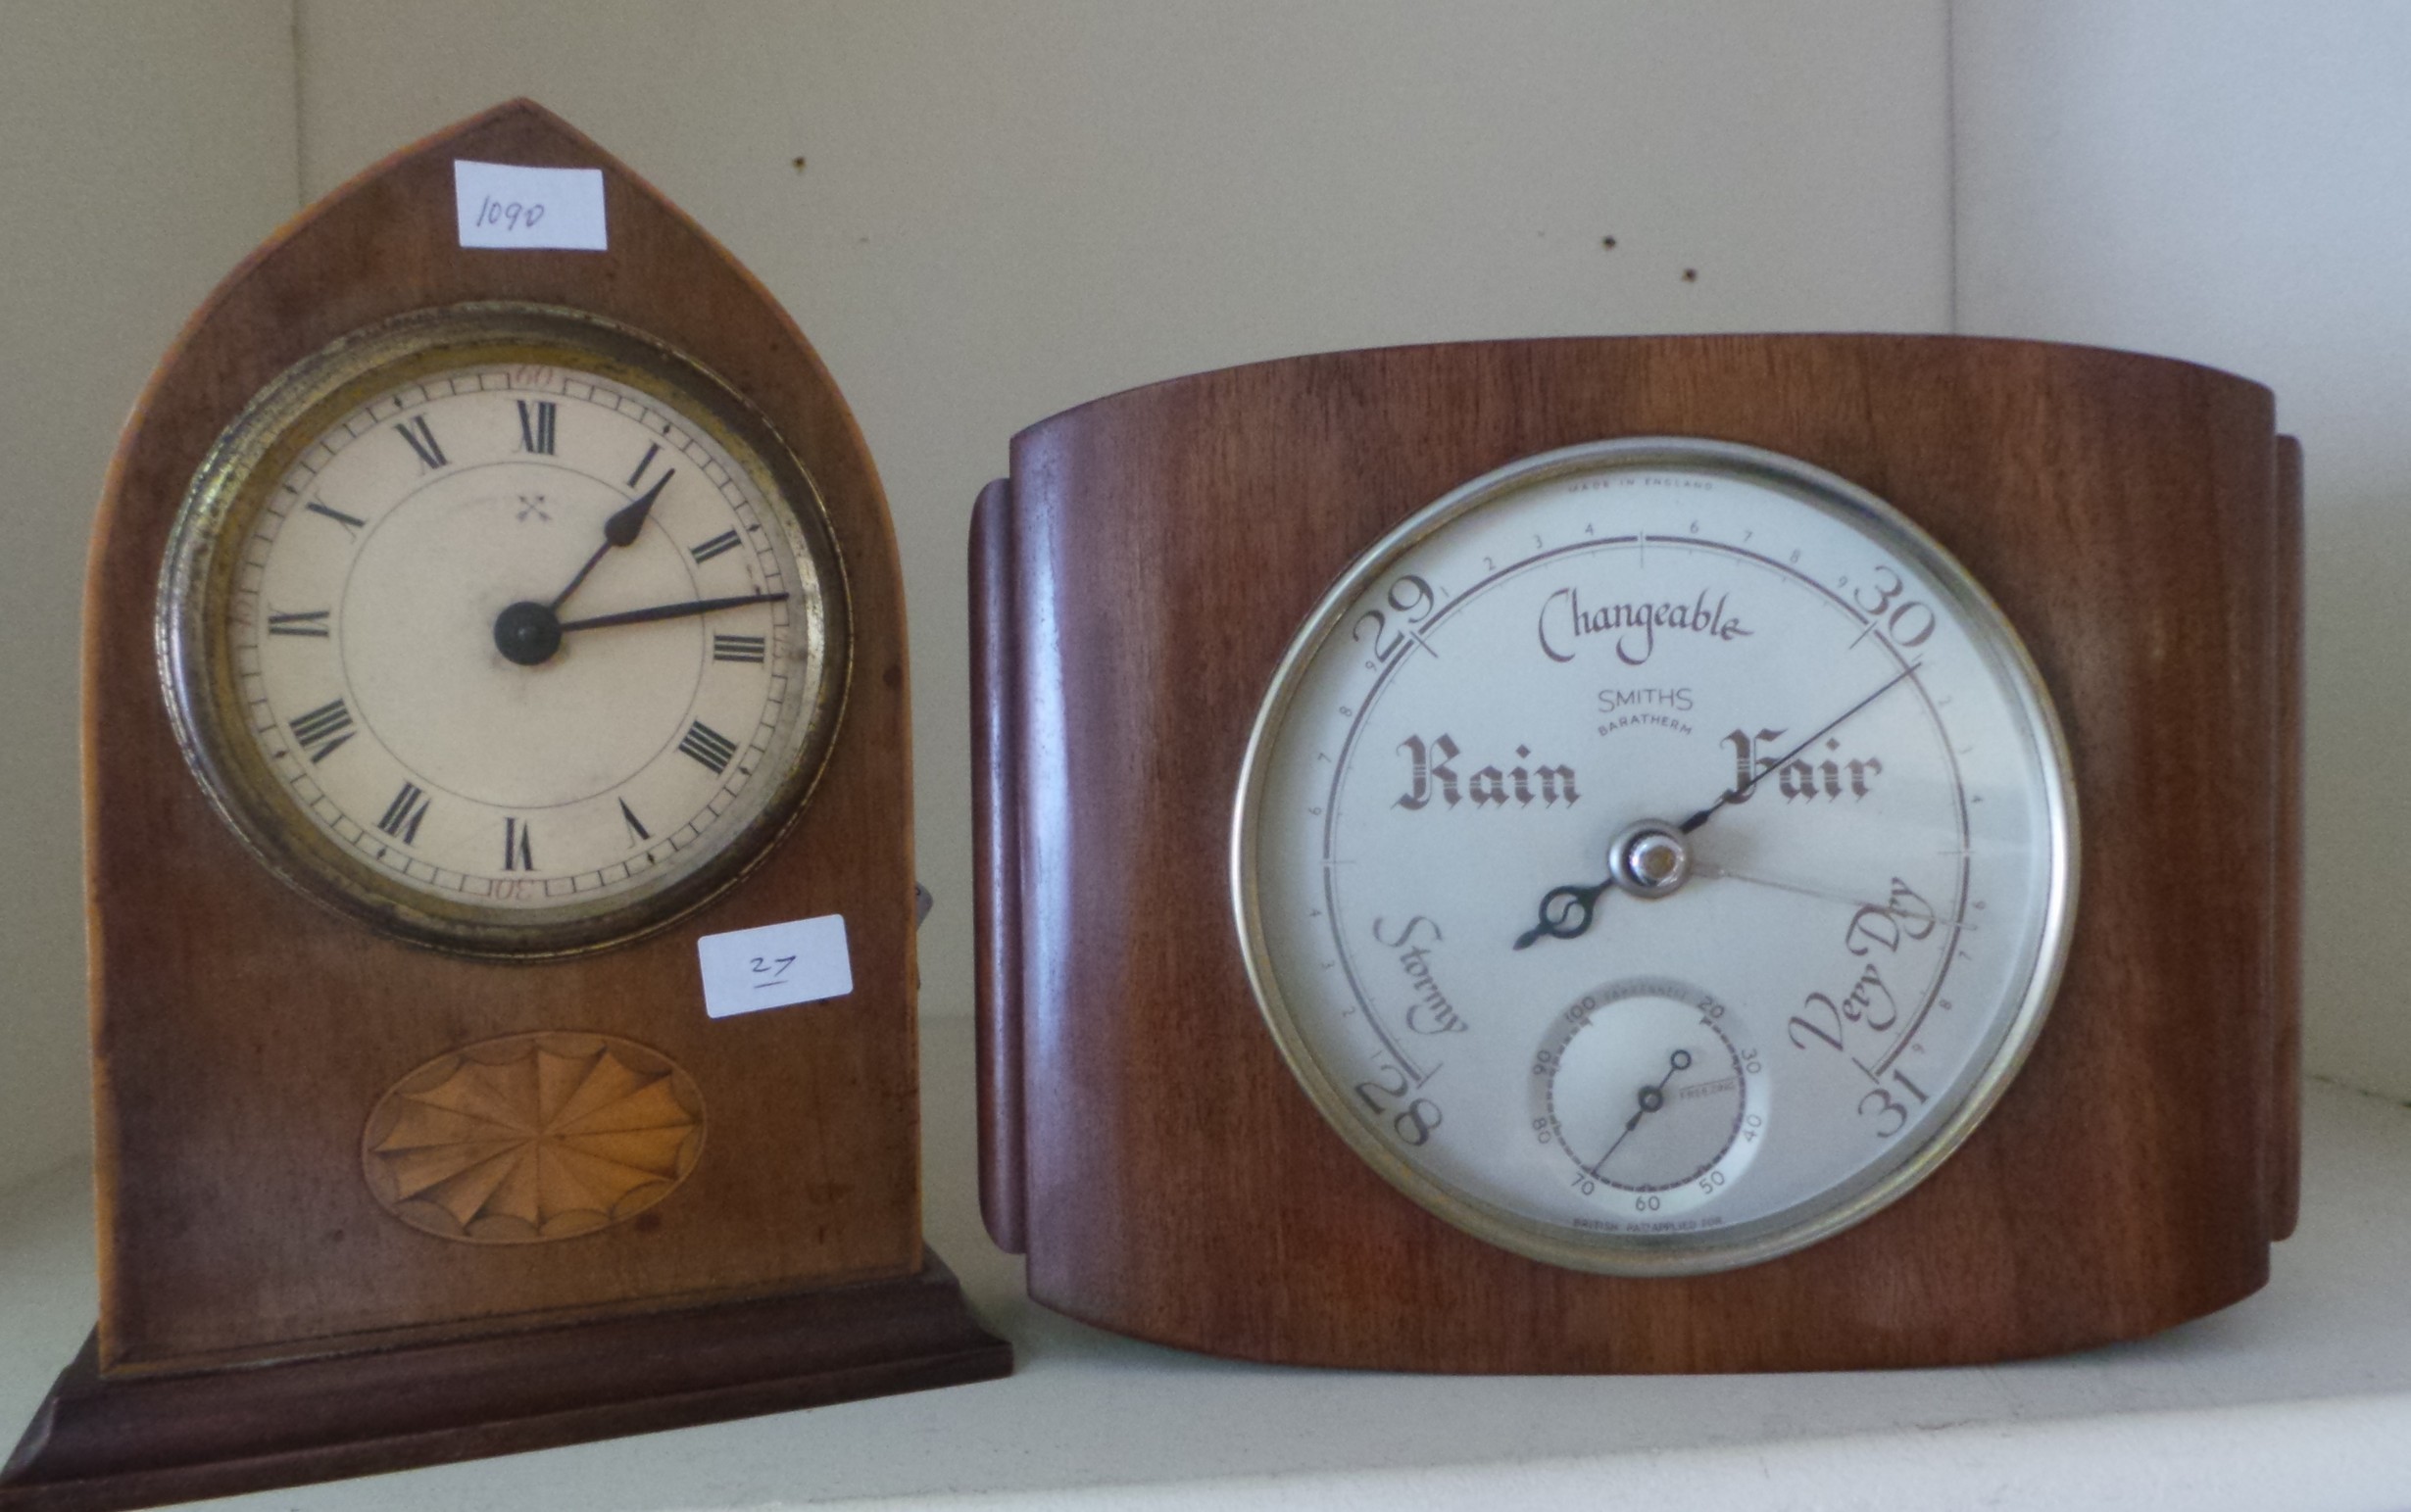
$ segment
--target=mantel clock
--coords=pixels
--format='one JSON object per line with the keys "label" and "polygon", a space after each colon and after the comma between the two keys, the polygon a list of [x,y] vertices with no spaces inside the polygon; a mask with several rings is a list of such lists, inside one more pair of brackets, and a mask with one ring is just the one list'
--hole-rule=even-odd
{"label": "mantel clock", "polygon": [[[84,730],[102,1280],[101,1323],[10,1463],[0,1507],[130,1506],[986,1378],[1010,1364],[920,1238],[906,646],[896,548],[873,464],[833,382],[776,303],[716,244],[626,169],[540,107],[514,102],[380,163],[304,214],[225,280],[163,360],[123,435],[102,506],[87,593]],[[789,941],[713,984],[713,941],[764,928]],[[496,171],[537,188],[500,211],[463,186]],[[582,229],[502,242],[549,215]]]}

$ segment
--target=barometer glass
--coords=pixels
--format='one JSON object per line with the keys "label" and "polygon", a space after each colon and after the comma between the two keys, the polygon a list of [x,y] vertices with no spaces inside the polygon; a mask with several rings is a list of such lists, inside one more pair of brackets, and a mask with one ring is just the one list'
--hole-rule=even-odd
{"label": "barometer glass", "polygon": [[1864,1218],[1933,1172],[2002,1094],[2040,1028],[2064,958],[2074,888],[2074,804],[2065,747],[2041,678],[2006,619],[1967,572],[1895,510],[1843,479],[1788,458],[1727,443],[1656,437],[1599,443],[1527,459],[1467,484],[1407,519],[1347,570],[1307,621],[1275,675],[1247,754],[1233,833],[1233,895],[1249,972],[1272,1034],[1320,1113],[1380,1173],[1428,1209],[1487,1241],[1551,1263],[1619,1274],[1696,1273],[1756,1262],[1814,1242]]}

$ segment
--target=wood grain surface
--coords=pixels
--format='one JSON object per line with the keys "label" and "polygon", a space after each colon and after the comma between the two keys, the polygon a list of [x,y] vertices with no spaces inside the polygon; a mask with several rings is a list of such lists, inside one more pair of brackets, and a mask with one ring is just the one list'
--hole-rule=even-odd
{"label": "wood grain surface", "polygon": [[[979,783],[1011,809],[981,824],[983,1040],[1006,1086],[988,1103],[985,1184],[996,1237],[1027,1251],[1031,1294],[1072,1316],[1153,1341],[1254,1359],[1444,1371],[1722,1371],[1926,1365],[2033,1355],[2145,1335],[2235,1301],[2266,1281],[2269,1244],[2290,1221],[2293,857],[2297,855],[2298,499],[2281,487],[2270,394],[2205,367],[2100,350],[1940,337],[1740,336],[1498,342],[1325,355],[1208,373],[1113,396],[1047,420],[1015,438],[1009,487],[983,496],[974,554],[982,568]],[[1967,565],[2024,634],[2068,729],[2083,818],[2082,897],[2064,987],[2028,1065],[1982,1128],[1930,1180],[1862,1225],[1796,1254],[1721,1276],[1637,1281],[1558,1270],[1483,1244],[1413,1205],[1351,1153],[1284,1069],[1245,979],[1225,880],[1231,808],[1245,739],[1283,649],[1332,580],[1387,528],[1457,484],[1525,455],[1601,438],[1654,433],[1750,443],[1828,468],[1899,507]]]}
{"label": "wood grain surface", "polygon": [[917,1274],[746,1302],[443,1342],[407,1350],[307,1358],[238,1371],[104,1378],[93,1341],[65,1373],[0,1483],[0,1507],[9,1512],[101,1512],[537,1448],[994,1378],[1005,1373],[1009,1350],[972,1318],[951,1272],[932,1254]]}
{"label": "wood grain surface", "polygon": [[[889,519],[868,453],[832,380],[776,303],[706,234],[623,167],[555,117],[524,101],[489,112],[381,163],[312,208],[229,276],[188,324],[153,378],[123,439],[102,505],[87,592],[84,741],[103,1257],[99,1367],[110,1374],[288,1356],[521,1324],[912,1273],[919,1264],[908,707],[901,586]],[[823,491],[853,595],[853,675],[837,745],[803,818],[748,881],[666,933],[588,957],[537,964],[470,960],[396,943],[312,902],[262,869],[210,807],[174,744],[153,657],[152,613],[171,523],[203,453],[258,389],[334,338],[404,311],[495,297],[569,306],[623,321],[688,353],[754,401]],[[390,1216],[362,1178],[361,1133],[374,1103],[405,1073],[470,1043],[544,1029],[619,1037],[647,1048],[690,1074],[712,1111],[709,1147],[684,1184],[645,1214],[568,1242],[512,1246],[451,1244]],[[843,1002],[713,1021],[702,1009],[697,936],[824,913],[845,914],[857,990]],[[602,170],[609,252],[465,250],[456,244],[453,159]]]}
{"label": "wood grain surface", "polygon": [[[978,1122],[982,1130],[980,1198],[984,1223],[1001,1247],[1018,1254],[1024,1244],[1021,1028],[1018,990],[1020,921],[1012,869],[990,863],[979,868],[973,917],[980,974],[977,1053]],[[1010,707],[986,704],[996,689],[1012,686],[1017,671],[1010,656],[1016,639],[996,617],[1012,595],[1009,484],[998,479],[983,491],[974,508],[970,582],[975,750],[974,827],[982,856],[1010,857],[1019,853],[1015,746],[1019,729]]]}
{"label": "wood grain surface", "polygon": [[2271,1150],[2273,1239],[2284,1240],[2293,1232],[2299,1217],[2301,1176],[2304,852],[2304,686],[2306,675],[2304,633],[2303,449],[2294,437],[2279,436],[2277,452],[2280,541],[2272,565],[2281,597],[2278,609],[2278,707],[2271,730],[2277,745],[2276,952],[2277,994],[2275,1068],[2272,1078]]}

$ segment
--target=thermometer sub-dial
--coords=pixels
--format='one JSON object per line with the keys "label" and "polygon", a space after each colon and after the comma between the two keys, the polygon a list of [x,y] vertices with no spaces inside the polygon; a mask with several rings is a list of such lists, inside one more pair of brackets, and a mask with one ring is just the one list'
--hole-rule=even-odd
{"label": "thermometer sub-dial", "polygon": [[1740,1047],[1727,1031],[1734,1021],[1723,1002],[1687,984],[1659,979],[1616,983],[1586,995],[1554,1019],[1533,1064],[1533,1088],[1539,1127],[1573,1169],[1571,1180],[1579,1192],[1600,1196],[1619,1219],[1639,1223],[1695,1210],[1711,1202],[1746,1166],[1764,1126],[1762,1065],[1755,1050]]}

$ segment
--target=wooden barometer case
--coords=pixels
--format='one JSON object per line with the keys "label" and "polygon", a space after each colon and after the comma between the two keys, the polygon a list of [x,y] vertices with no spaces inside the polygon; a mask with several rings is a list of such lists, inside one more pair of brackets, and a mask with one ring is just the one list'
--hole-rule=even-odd
{"label": "wooden barometer case", "polygon": [[[157,369],[123,438],[102,502],[86,598],[84,749],[98,1141],[101,1322],[8,1463],[0,1508],[102,1508],[183,1499],[998,1377],[1010,1363],[920,1237],[909,722],[904,609],[892,529],[872,462],[834,383],[778,305],[725,251],[629,171],[542,108],[511,103],[384,161],[306,212],[221,285]],[[726,935],[779,927],[751,956]],[[541,190],[479,194],[470,173]]]}
{"label": "wooden barometer case", "polygon": [[2300,458],[2261,386],[2178,361],[2057,345],[1941,337],[1799,335],[1506,341],[1312,356],[1187,377],[1099,400],[1024,430],[973,522],[983,1211],[1042,1303],[1159,1343],[1263,1361],[1455,1372],[1709,1372],[1931,1366],[2069,1351],[2163,1330],[2253,1293],[2294,1220],[2298,1174]]}

